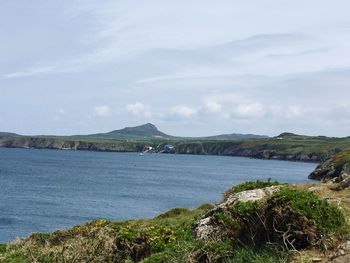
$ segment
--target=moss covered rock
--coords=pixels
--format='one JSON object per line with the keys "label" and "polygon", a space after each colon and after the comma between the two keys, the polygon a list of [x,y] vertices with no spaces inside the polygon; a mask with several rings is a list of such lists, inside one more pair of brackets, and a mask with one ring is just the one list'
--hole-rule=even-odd
{"label": "moss covered rock", "polygon": [[272,186],[261,189],[249,190],[233,194],[220,204],[210,211],[200,219],[194,229],[194,233],[197,239],[203,242],[224,242],[228,241],[238,244],[255,247],[262,247],[267,244],[274,243],[281,245],[287,250],[296,250],[312,247],[322,247],[326,241],[327,237],[335,233],[340,233],[344,228],[346,221],[343,213],[339,208],[325,200],[318,197],[315,193],[308,191],[294,189],[286,186]]}

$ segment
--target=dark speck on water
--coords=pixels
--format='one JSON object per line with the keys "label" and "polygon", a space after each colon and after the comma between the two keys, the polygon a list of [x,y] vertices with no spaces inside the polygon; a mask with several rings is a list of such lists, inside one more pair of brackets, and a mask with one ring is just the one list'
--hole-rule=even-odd
{"label": "dark speck on water", "polygon": [[0,148],[0,243],[5,242],[28,235],[33,232],[40,232],[52,231],[59,228],[65,228],[91,220],[99,218],[117,220],[152,217],[170,208],[179,207],[194,208],[203,203],[212,203],[220,200],[222,192],[231,185],[250,180],[265,180],[269,178],[283,182],[302,183],[308,181],[307,175],[315,168],[316,164],[278,161],[267,161],[235,157],[159,154],[145,154],[141,156],[136,153],[113,153],[78,151],[67,151]]}

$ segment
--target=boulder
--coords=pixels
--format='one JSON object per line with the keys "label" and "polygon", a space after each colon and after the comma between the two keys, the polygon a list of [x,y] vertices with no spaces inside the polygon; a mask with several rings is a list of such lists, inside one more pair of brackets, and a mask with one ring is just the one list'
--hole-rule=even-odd
{"label": "boulder", "polygon": [[350,175],[346,173],[343,173],[340,177],[339,176],[337,181],[338,185],[335,188],[335,190],[342,190],[346,188],[350,187]]}
{"label": "boulder", "polygon": [[308,191],[315,192],[323,191],[324,189],[324,187],[320,186],[315,186],[308,188]]}
{"label": "boulder", "polygon": [[264,198],[269,197],[275,192],[279,190],[281,186],[271,186],[266,188],[250,190],[244,191],[230,195],[226,200],[207,212],[197,223],[194,228],[194,235],[197,240],[203,240],[201,241],[212,239],[216,240],[219,235],[220,231],[220,227],[212,223],[214,221],[212,216],[216,213],[224,213],[228,212],[230,208],[238,202],[258,201]]}

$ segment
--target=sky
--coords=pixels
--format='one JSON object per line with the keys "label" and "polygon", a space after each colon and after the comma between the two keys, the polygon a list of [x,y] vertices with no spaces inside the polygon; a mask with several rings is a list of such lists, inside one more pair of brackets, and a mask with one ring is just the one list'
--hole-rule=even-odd
{"label": "sky", "polygon": [[350,2],[346,0],[175,0],[64,0],[58,1],[36,0],[27,1],[11,0],[1,0],[0,7],[0,131],[9,131],[24,134],[46,134],[67,135],[103,132],[150,122],[168,134],[182,136],[201,136],[228,133],[248,133],[275,135],[285,131],[309,135],[350,136]]}

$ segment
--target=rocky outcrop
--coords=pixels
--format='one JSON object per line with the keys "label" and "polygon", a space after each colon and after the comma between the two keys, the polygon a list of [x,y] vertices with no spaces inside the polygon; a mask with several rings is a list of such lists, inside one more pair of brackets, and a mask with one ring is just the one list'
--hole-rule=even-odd
{"label": "rocky outcrop", "polygon": [[341,152],[328,159],[324,162],[317,166],[316,168],[309,176],[310,179],[322,180],[323,181],[328,181],[332,180],[333,183],[335,183],[333,189],[337,190],[341,190],[350,187],[350,152],[346,151],[345,152]]}
{"label": "rocky outcrop", "polygon": [[238,202],[258,201],[264,198],[272,196],[272,194],[280,189],[280,186],[273,186],[260,189],[249,190],[229,195],[226,200],[207,212],[203,217],[199,220],[194,228],[194,236],[199,240],[204,240],[213,239],[215,240],[219,238],[221,231],[220,226],[212,222],[215,222],[214,215],[216,213],[223,213],[221,214],[229,213],[230,209]]}
{"label": "rocky outcrop", "polygon": [[350,162],[346,160],[350,154],[350,153],[346,152],[342,152],[340,153],[335,155],[331,158],[328,159],[316,167],[316,168],[309,176],[310,179],[323,180],[328,180],[333,179],[336,181],[340,181],[344,179],[349,175],[350,175]]}

